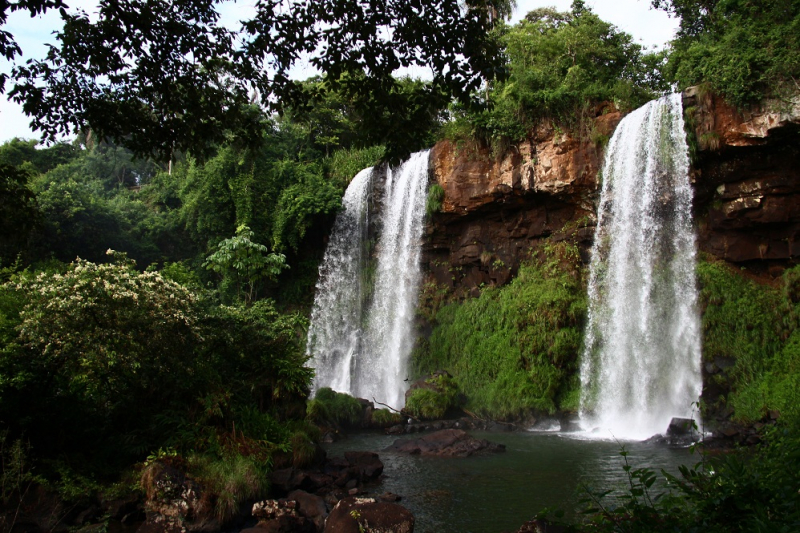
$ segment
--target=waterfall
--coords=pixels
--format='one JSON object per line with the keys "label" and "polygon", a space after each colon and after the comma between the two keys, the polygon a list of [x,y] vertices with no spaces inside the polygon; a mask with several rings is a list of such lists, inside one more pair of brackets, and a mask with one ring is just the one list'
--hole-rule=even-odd
{"label": "waterfall", "polygon": [[[414,154],[397,169],[387,168],[384,173],[372,168],[363,170],[352,180],[343,199],[343,209],[337,217],[320,270],[308,337],[307,350],[315,370],[314,390],[325,386],[358,397],[373,399],[399,409],[404,405],[408,358],[413,345],[413,322],[420,280],[420,248],[423,229],[428,171],[428,150]],[[370,217],[378,204],[382,206],[379,217]],[[382,201],[378,201],[376,191],[383,187]],[[379,228],[375,236],[374,225]]]}
{"label": "waterfall", "polygon": [[692,192],[688,177],[689,160],[685,138],[680,95],[671,95],[652,102],[626,116],[620,123],[609,144],[602,172],[602,186],[588,287],[589,311],[581,369],[582,394],[581,417],[585,426],[598,429],[601,436],[642,439],[665,431],[672,416],[690,417],[701,392],[700,352],[700,332],[695,275],[696,246],[691,221]]}

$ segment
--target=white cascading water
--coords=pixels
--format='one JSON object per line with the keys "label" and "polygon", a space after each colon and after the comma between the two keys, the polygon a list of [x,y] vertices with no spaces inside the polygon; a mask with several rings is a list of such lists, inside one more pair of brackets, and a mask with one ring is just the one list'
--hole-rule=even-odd
{"label": "white cascading water", "polygon": [[603,181],[588,287],[589,311],[581,370],[582,391],[581,406],[582,425],[602,438],[643,439],[666,431],[672,417],[690,417],[701,392],[700,349],[700,331],[695,274],[696,248],[691,219],[692,192],[688,174],[689,166],[680,95],[671,95],[649,103],[628,115],[621,121],[609,143],[602,172]]}
{"label": "white cascading water", "polygon": [[309,331],[307,349],[315,369],[314,390],[325,387],[389,405],[397,409],[403,408],[406,385],[408,357],[413,346],[413,323],[421,277],[420,258],[428,175],[428,150],[414,154],[398,168],[386,170],[379,234],[375,248],[376,258],[374,272],[370,272],[369,225],[369,206],[373,180],[381,178],[373,169],[365,169],[353,179],[343,198],[343,210],[338,216],[321,266]]}

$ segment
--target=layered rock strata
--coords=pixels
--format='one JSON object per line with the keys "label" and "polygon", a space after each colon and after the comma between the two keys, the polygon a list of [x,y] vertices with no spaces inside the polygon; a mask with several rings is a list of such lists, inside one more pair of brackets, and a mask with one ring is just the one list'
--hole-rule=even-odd
{"label": "layered rock strata", "polygon": [[603,106],[580,138],[563,132],[549,123],[544,123],[534,131],[529,139],[508,148],[501,157],[493,157],[489,149],[473,143],[441,142],[434,147],[431,157],[433,178],[445,191],[441,212],[433,216],[428,226],[424,250],[426,265],[434,281],[452,288],[463,287],[470,289],[486,285],[502,285],[509,281],[520,263],[541,240],[555,234],[574,235],[588,247],[591,241],[597,192],[597,176],[602,160],[603,147],[621,118],[621,114]]}
{"label": "layered rock strata", "polygon": [[784,101],[770,100],[740,111],[730,106],[721,99],[693,88],[684,92],[684,110],[697,143],[697,151],[693,163],[693,178],[695,190],[695,213],[698,229],[698,243],[700,250],[731,262],[746,263],[755,267],[770,268],[777,274],[788,261],[795,261],[800,253],[798,238],[800,231],[800,103],[800,97]]}
{"label": "layered rock strata", "polygon": [[[430,218],[426,232],[423,263],[428,272],[427,282],[476,295],[482,286],[507,284],[530,250],[545,238],[574,238],[581,247],[586,261],[593,236],[598,188],[598,172],[602,165],[604,141],[611,137],[622,115],[607,105],[584,127],[582,136],[570,135],[545,122],[526,140],[510,147],[500,156],[494,157],[489,149],[475,143],[443,141],[435,146],[431,155],[432,183],[438,183],[445,192],[441,211]],[[717,257],[777,275],[788,265],[796,262],[799,253],[800,209],[800,99],[766,102],[741,111],[733,108],[718,98],[693,88],[684,92],[684,112],[694,151],[692,155],[692,179],[695,190],[694,207],[700,250]]]}

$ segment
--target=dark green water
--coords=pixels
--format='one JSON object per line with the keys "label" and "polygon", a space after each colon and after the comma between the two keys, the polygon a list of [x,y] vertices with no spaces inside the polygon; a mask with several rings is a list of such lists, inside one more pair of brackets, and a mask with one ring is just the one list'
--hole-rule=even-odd
{"label": "dark green water", "polygon": [[[465,458],[427,458],[382,452],[398,437],[373,434],[358,434],[328,447],[329,456],[339,455],[348,450],[376,451],[385,465],[383,482],[376,487],[370,487],[370,493],[395,492],[403,497],[401,503],[412,511],[416,518],[415,531],[419,533],[492,533],[515,531],[544,507],[563,509],[570,516],[576,516],[581,496],[577,492],[581,485],[624,489],[623,459],[620,455],[621,444],[613,441],[584,440],[564,434],[536,432],[496,433],[472,432],[474,436],[507,445],[507,452],[489,456]],[[643,443],[627,442],[628,460],[634,469],[647,466],[658,473],[662,468],[675,474],[680,464],[694,464],[698,459],[686,449],[675,449]]]}

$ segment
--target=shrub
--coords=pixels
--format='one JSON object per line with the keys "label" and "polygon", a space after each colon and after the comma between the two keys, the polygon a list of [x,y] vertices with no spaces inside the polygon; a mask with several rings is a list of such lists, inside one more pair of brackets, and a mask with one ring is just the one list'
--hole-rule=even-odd
{"label": "shrub", "polygon": [[437,372],[426,380],[423,385],[411,391],[404,409],[417,419],[430,420],[443,418],[450,409],[459,406],[459,393],[457,385],[450,375]]}
{"label": "shrub", "polygon": [[375,427],[383,428],[392,426],[401,423],[404,419],[403,415],[399,413],[393,412],[387,409],[377,409],[372,411],[371,420],[372,425]]}
{"label": "shrub", "polygon": [[759,284],[723,262],[706,259],[698,264],[703,334],[703,361],[713,364],[722,360],[733,360],[733,367],[707,377],[714,383],[721,386],[728,396],[720,399],[733,408],[735,418],[744,423],[760,420],[770,409],[780,410],[786,423],[800,423],[798,388],[800,384],[800,344],[800,308],[793,299],[798,287],[797,277],[798,267],[785,271],[782,289]]}
{"label": "shrub", "polygon": [[[766,435],[765,443],[756,450],[742,450],[717,456],[707,455],[693,468],[682,466],[678,476],[661,471],[661,477],[648,468],[634,468],[627,460],[627,453],[623,448],[621,455],[626,459],[623,468],[628,480],[628,488],[622,492],[604,487],[596,491],[585,488],[586,518],[583,524],[572,525],[568,530],[578,532],[617,532],[642,533],[656,531],[731,533],[759,531],[780,532],[796,531],[800,523],[800,493],[796,490],[800,482],[800,438],[795,434],[778,429]],[[656,485],[656,480],[666,478],[667,486]]]}
{"label": "shrub", "polygon": [[307,407],[308,419],[321,424],[328,423],[352,427],[361,424],[363,415],[363,407],[357,399],[347,394],[334,391],[326,386],[317,390],[314,398]]}
{"label": "shrub", "polygon": [[406,403],[405,409],[416,418],[424,420],[433,420],[443,418],[449,406],[445,395],[430,389],[421,388],[412,391]]}

